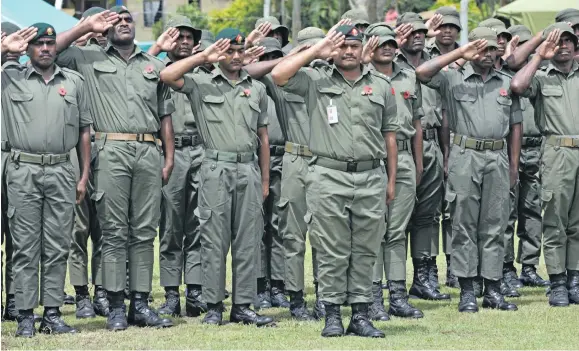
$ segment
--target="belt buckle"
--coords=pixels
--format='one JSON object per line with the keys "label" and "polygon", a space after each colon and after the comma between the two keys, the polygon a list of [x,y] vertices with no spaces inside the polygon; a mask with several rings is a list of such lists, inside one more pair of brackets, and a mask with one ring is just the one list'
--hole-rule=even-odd
{"label": "belt buckle", "polygon": [[494,148],[495,142],[493,141],[485,141],[484,144],[484,149],[493,150],[494,150]]}
{"label": "belt buckle", "polygon": [[140,142],[144,142],[145,138],[145,135],[143,134],[136,134],[136,141]]}
{"label": "belt buckle", "polygon": [[182,139],[181,137],[176,137],[174,138],[175,146],[175,147],[180,148],[183,146]]}
{"label": "belt buckle", "polygon": [[479,150],[484,150],[484,142],[481,140],[476,140],[475,138],[475,149],[481,151]]}
{"label": "belt buckle", "polygon": [[239,164],[241,161],[241,156],[243,156],[239,153],[237,153],[237,158],[236,159]]}
{"label": "belt buckle", "polygon": [[48,155],[42,154],[41,157],[41,164],[42,166],[47,165],[51,165],[52,163],[52,155]]}
{"label": "belt buckle", "polygon": [[346,168],[347,172],[356,172],[357,170],[357,162],[351,161],[347,161],[347,166]]}
{"label": "belt buckle", "polygon": [[193,144],[192,143],[192,136],[186,135],[188,136],[183,136],[182,139],[182,143],[183,145],[187,144],[188,141],[189,145]]}

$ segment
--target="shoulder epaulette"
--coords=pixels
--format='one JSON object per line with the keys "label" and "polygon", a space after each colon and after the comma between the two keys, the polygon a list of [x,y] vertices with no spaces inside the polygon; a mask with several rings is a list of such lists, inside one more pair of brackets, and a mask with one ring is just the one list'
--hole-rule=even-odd
{"label": "shoulder epaulette", "polygon": [[372,75],[383,79],[390,83],[390,78],[382,73],[376,70],[369,70],[368,72]]}
{"label": "shoulder epaulette", "polygon": [[85,80],[84,76],[80,73],[76,71],[65,67],[60,67],[59,65],[60,68],[63,72],[72,74],[77,76],[82,80],[84,81]]}

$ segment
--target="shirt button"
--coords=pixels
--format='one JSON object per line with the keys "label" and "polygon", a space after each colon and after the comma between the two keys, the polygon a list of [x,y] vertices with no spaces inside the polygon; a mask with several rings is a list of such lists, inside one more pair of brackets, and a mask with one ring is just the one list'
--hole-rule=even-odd
{"label": "shirt button", "polygon": [[216,168],[216,164],[215,163],[211,164],[210,170],[211,169],[213,172]]}

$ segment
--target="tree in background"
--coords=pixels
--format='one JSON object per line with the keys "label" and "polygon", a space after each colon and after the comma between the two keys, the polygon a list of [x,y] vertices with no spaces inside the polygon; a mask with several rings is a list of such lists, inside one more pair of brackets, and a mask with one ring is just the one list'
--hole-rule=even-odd
{"label": "tree in background", "polygon": [[[478,26],[478,23],[492,15],[491,11],[489,15],[489,8],[488,4],[483,1],[475,1],[469,1],[468,14],[468,32]],[[445,6],[452,6],[460,11],[460,0],[436,0],[435,4],[429,9],[434,10],[440,7]]]}
{"label": "tree in background", "polygon": [[[208,22],[207,15],[201,12],[201,11],[194,1],[193,3],[179,6],[176,11],[176,15],[182,15],[188,17],[191,21],[194,27],[200,29],[208,29]],[[163,32],[163,21],[158,21],[152,26],[153,37],[158,38]],[[171,18],[171,14],[167,14],[167,19]]]}
{"label": "tree in background", "polygon": [[[247,35],[253,30],[256,20],[263,17],[263,0],[235,0],[226,8],[210,12],[209,16],[210,20],[209,27],[210,31],[216,34],[223,29],[228,27],[237,28]],[[270,15],[278,17],[279,14],[271,12]]]}
{"label": "tree in background", "polygon": [[414,12],[419,13],[427,10],[434,5],[435,1],[433,0],[398,0],[398,10],[400,14],[407,12]]}

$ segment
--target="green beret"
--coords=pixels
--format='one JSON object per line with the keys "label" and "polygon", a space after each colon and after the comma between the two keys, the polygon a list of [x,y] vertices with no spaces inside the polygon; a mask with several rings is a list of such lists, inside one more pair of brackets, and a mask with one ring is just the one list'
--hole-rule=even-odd
{"label": "green beret", "polygon": [[36,23],[32,25],[29,27],[36,28],[37,28],[37,33],[35,37],[30,41],[33,42],[41,38],[47,37],[48,38],[56,39],[56,32],[53,26],[49,24],[45,23]]}
{"label": "green beret", "polygon": [[114,6],[110,8],[110,12],[119,14],[124,13],[130,13],[127,7],[120,5],[122,6]]}
{"label": "green beret", "polygon": [[353,25],[341,25],[335,30],[338,32],[344,34],[345,38],[345,40],[357,40],[362,41],[363,37],[362,32]]}
{"label": "green beret", "polygon": [[460,22],[460,16],[458,12],[454,7],[448,6],[444,6],[439,8],[438,8],[435,13],[438,14],[442,15],[443,19],[442,20],[442,24],[440,25],[447,25],[447,24],[456,26],[460,31],[462,28]]}
{"label": "green beret", "polygon": [[105,11],[105,9],[101,7],[92,7],[88,9],[82,14],[82,18],[84,18],[101,13]]}
{"label": "green beret", "polygon": [[282,32],[283,41],[282,46],[286,46],[289,41],[289,28],[280,24],[279,20],[276,17],[272,16],[269,16],[258,19],[255,24],[255,28],[256,28],[261,24],[267,22],[271,23],[271,30],[272,32],[278,30]]}
{"label": "green beret", "polygon": [[570,34],[575,43],[576,47],[578,43],[578,39],[573,30],[573,29],[568,23],[564,22],[558,22],[553,24],[546,28],[543,32],[543,39],[546,39],[549,33],[551,33],[553,30],[558,29],[561,31],[561,34],[566,33]]}
{"label": "green beret", "polygon": [[413,32],[419,31],[423,31],[427,32],[428,30],[425,24],[423,19],[419,14],[412,12],[406,12],[397,18],[397,22],[396,25],[398,26],[400,25],[409,23],[413,25]]}
{"label": "green beret", "polygon": [[165,26],[165,30],[172,27],[177,28],[188,28],[193,32],[194,42],[197,43],[200,41],[202,33],[201,30],[195,28],[189,18],[185,16],[181,15],[175,15],[170,17],[167,21]]}
{"label": "green beret", "polygon": [[297,41],[298,45],[314,45],[325,38],[325,34],[322,29],[315,27],[308,27],[299,31],[297,35]]}
{"label": "green beret", "polygon": [[495,31],[497,37],[498,36],[502,34],[503,34],[508,37],[509,41],[512,37],[511,33],[507,30],[505,24],[500,20],[496,18],[490,18],[488,19],[483,21],[479,23],[479,27],[484,27],[489,28]]}
{"label": "green beret", "polygon": [[498,48],[497,37],[496,32],[492,29],[488,27],[477,27],[470,32],[468,36],[469,42],[475,41],[481,39],[485,39],[488,43],[487,47],[493,47]]}
{"label": "green beret", "polygon": [[369,18],[367,11],[361,9],[359,10],[353,9],[345,12],[341,17],[341,19],[348,19],[352,20],[352,23],[354,26],[359,25],[370,25]]}
{"label": "green beret", "polygon": [[391,35],[395,36],[395,34],[391,26],[385,23],[385,22],[382,22],[378,23],[374,23],[372,24],[365,30],[364,35],[367,37],[374,36],[378,36]]}
{"label": "green beret", "polygon": [[6,21],[1,23],[1,31],[6,33],[7,36],[12,34],[20,30],[21,28],[11,22],[8,22]]}
{"label": "green beret", "polygon": [[557,22],[570,22],[572,27],[579,24],[579,9],[569,8],[568,8],[561,11],[556,15],[555,20]]}
{"label": "green beret", "polygon": [[283,57],[284,55],[281,44],[276,38],[268,37],[264,37],[259,43],[259,45],[265,47],[265,53],[279,52]]}
{"label": "green beret", "polygon": [[530,40],[533,36],[529,28],[524,25],[515,25],[508,28],[509,33],[513,36],[517,35],[518,37],[519,35],[519,43],[523,43]]}
{"label": "green beret", "polygon": [[239,29],[230,28],[226,28],[226,29],[221,30],[217,35],[215,39],[217,41],[221,39],[227,39],[230,41],[231,45],[244,45],[246,37],[245,36]]}

